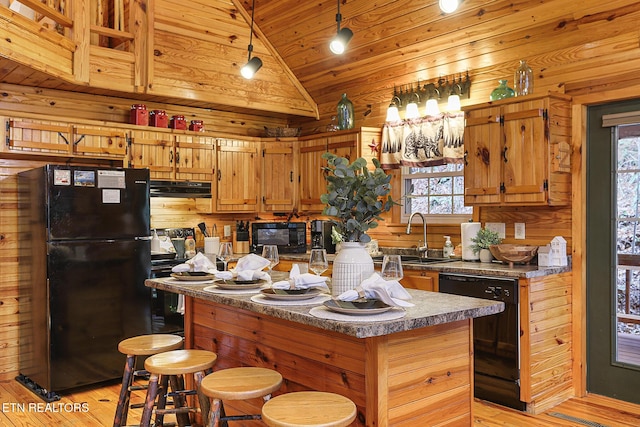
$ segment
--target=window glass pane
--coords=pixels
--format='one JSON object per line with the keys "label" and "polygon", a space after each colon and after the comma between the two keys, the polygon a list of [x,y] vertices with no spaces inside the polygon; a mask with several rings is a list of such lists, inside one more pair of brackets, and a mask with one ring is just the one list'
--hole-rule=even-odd
{"label": "window glass pane", "polygon": [[463,195],[464,193],[464,177],[462,176],[454,176],[453,179],[454,182],[453,187],[453,193]]}
{"label": "window glass pane", "polygon": [[617,192],[617,200],[618,218],[638,218],[638,186],[640,177],[640,173],[631,172],[629,173],[619,173],[617,177],[617,183],[618,187]]}
{"label": "window glass pane", "polygon": [[448,194],[452,194],[452,181],[451,177],[441,177],[439,178],[433,178],[429,180],[430,184],[430,189],[429,187],[430,193],[428,193],[432,195],[439,194],[437,195]]}
{"label": "window glass pane", "polygon": [[430,198],[429,203],[429,214],[453,214],[452,203],[452,198],[448,196],[436,196]]}
{"label": "window glass pane", "polygon": [[461,196],[454,196],[453,199],[454,210],[453,211],[454,214],[467,214],[471,215],[472,213],[472,207],[470,206],[465,206],[464,203],[464,196],[460,195]]}

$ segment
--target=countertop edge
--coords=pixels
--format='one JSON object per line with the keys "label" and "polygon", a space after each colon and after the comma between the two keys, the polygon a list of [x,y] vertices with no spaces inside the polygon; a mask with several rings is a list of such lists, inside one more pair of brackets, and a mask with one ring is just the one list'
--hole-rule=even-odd
{"label": "countertop edge", "polygon": [[260,304],[252,301],[251,296],[256,294],[219,294],[203,290],[210,284],[200,285],[174,282],[169,279],[146,279],[146,286],[247,310],[255,313],[268,315],[273,317],[340,333],[358,338],[367,338],[386,335],[401,332],[495,314],[504,311],[504,303],[500,302],[441,293],[407,289],[415,306],[407,309],[405,317],[395,320],[368,322],[348,322],[324,319],[313,316],[309,312],[313,306],[292,305],[288,306],[280,306]]}

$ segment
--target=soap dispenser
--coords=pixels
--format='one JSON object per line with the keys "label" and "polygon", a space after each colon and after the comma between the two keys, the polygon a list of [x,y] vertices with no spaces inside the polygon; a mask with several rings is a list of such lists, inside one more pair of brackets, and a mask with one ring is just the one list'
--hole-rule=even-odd
{"label": "soap dispenser", "polygon": [[151,241],[151,252],[160,252],[161,249],[160,240],[158,236],[157,231],[154,229],[153,235]]}
{"label": "soap dispenser", "polygon": [[444,236],[445,240],[446,239],[444,244],[443,251],[443,257],[445,258],[449,258],[453,254],[454,248],[449,236]]}

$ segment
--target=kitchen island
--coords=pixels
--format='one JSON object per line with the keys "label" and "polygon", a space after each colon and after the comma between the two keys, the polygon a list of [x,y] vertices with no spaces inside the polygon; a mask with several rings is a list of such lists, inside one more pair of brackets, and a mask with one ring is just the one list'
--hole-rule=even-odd
{"label": "kitchen island", "polygon": [[[353,426],[424,426],[437,424],[468,425],[472,424],[473,376],[472,318],[498,313],[504,309],[503,303],[410,289],[415,306],[407,309],[403,317],[384,321],[374,321],[356,316],[350,321],[339,321],[314,316],[309,305],[268,305],[252,301],[252,294],[221,294],[205,290],[206,286],[164,279],[153,279],[146,282],[147,286],[185,295],[185,340],[187,347],[211,350],[219,355],[216,369],[238,366],[258,366],[276,369],[286,378],[279,393],[311,389],[339,393],[352,399],[358,407],[358,414]],[[226,405],[227,413],[260,411],[261,400],[245,402],[230,402]]]}

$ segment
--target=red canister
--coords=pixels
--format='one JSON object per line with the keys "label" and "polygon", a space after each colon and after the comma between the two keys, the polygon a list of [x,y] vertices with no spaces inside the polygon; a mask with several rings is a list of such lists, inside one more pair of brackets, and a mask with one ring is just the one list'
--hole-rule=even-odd
{"label": "red canister", "polygon": [[168,126],[168,117],[165,110],[152,110],[149,114],[149,122],[150,126],[165,128],[169,127]]}
{"label": "red canister", "polygon": [[135,125],[148,126],[149,122],[149,117],[148,112],[146,108],[146,105],[142,104],[135,104],[131,106],[130,113],[130,123]]}
{"label": "red canister", "polygon": [[169,127],[173,129],[186,130],[187,128],[187,124],[184,116],[182,115],[175,115],[171,117],[171,118]]}
{"label": "red canister", "polygon": [[189,130],[194,131],[200,132],[204,132],[204,125],[202,120],[191,120],[189,127]]}

